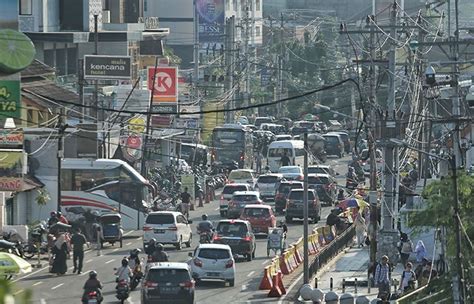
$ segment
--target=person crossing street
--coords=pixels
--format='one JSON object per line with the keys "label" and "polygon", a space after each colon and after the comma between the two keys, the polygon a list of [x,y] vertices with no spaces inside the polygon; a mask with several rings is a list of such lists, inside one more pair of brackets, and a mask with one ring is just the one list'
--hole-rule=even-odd
{"label": "person crossing street", "polygon": [[84,253],[84,245],[88,243],[85,237],[81,232],[82,231],[78,228],[77,228],[71,239],[71,243],[73,247],[73,264],[74,266],[73,273],[76,273],[81,274],[83,265]]}

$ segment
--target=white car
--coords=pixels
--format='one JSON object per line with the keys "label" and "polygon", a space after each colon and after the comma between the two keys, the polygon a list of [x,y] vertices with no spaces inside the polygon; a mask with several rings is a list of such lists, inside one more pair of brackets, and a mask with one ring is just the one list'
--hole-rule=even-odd
{"label": "white car", "polygon": [[179,251],[182,247],[183,242],[188,248],[191,247],[192,235],[191,225],[192,221],[186,220],[185,216],[179,212],[171,211],[158,211],[156,212],[150,212],[147,216],[143,227],[144,235],[143,234],[144,249],[146,250],[149,242],[151,239],[155,239],[157,243],[168,244],[173,244]]}
{"label": "white car", "polygon": [[264,199],[269,199],[273,200],[275,196],[276,190],[279,184],[283,179],[283,175],[281,174],[265,174],[258,177],[256,187],[260,193],[260,196]]}
{"label": "white car", "polygon": [[253,170],[249,169],[237,169],[231,171],[228,177],[228,184],[237,183],[245,183],[249,184],[254,190],[256,183],[256,179]]}
{"label": "white car", "polygon": [[276,135],[275,137],[275,141],[290,140],[292,140],[293,139],[291,135],[287,134],[282,134],[280,135]]}
{"label": "white car", "polygon": [[282,174],[285,179],[288,180],[292,180],[303,181],[304,177],[303,173],[303,169],[299,166],[282,166],[278,171],[278,173]]}
{"label": "white car", "polygon": [[201,244],[194,250],[194,254],[190,252],[189,256],[193,258],[188,262],[191,268],[193,278],[197,281],[210,279],[213,280],[222,280],[229,283],[230,287],[233,287],[235,283],[235,261],[230,246],[223,244]]}
{"label": "white car", "polygon": [[[361,159],[363,160],[361,164],[363,168],[365,176],[369,176],[370,174],[370,158],[368,154],[369,149],[363,149],[361,153]],[[383,159],[383,154],[381,150],[377,149],[375,154],[376,158],[376,167],[378,172],[381,172],[383,168],[384,164]]]}
{"label": "white car", "polygon": [[237,183],[233,183],[235,184],[229,184],[225,185],[222,191],[220,199],[220,216],[222,217],[226,217],[227,215],[228,205],[230,200],[232,199],[234,192],[239,191],[250,191],[252,190],[250,185],[245,183],[243,184]]}

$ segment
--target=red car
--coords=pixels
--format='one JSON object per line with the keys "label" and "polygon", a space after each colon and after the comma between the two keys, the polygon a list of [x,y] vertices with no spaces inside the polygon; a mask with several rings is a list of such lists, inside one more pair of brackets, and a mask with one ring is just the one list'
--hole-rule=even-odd
{"label": "red car", "polygon": [[241,214],[240,219],[245,220],[250,222],[254,233],[263,233],[268,234],[268,229],[276,227],[276,218],[270,205],[257,204],[249,204],[251,205],[246,205],[244,209]]}

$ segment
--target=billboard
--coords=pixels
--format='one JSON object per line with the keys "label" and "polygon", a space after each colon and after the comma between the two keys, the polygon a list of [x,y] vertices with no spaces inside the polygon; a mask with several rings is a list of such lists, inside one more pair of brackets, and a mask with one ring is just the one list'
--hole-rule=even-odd
{"label": "billboard", "polygon": [[16,191],[21,190],[23,182],[23,175],[26,171],[26,154],[21,150],[12,150],[0,150],[0,191]]}
{"label": "billboard", "polygon": [[148,89],[153,93],[153,99],[154,103],[162,103],[177,104],[178,98],[178,67],[157,67],[156,69],[153,67],[148,67]]}
{"label": "billboard", "polygon": [[0,80],[0,118],[21,118],[21,110],[20,87],[20,80]]}
{"label": "billboard", "polygon": [[196,15],[198,16],[199,26],[199,42],[220,42],[224,41],[224,33],[225,11],[225,7],[224,0],[196,0]]}
{"label": "billboard", "polygon": [[91,55],[85,55],[84,58],[84,79],[131,79],[131,56],[113,56]]}

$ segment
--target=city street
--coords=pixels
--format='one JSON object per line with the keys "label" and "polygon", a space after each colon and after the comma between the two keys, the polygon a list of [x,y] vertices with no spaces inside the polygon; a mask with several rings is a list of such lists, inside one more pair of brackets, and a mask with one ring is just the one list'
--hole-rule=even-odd
{"label": "city street", "polygon": [[[104,285],[105,303],[117,302],[115,295],[115,284],[114,268],[119,267],[121,259],[133,248],[142,248],[141,231],[130,231],[123,243],[123,248],[112,247],[106,244],[101,256],[97,256],[97,250],[92,250],[86,253],[84,260],[85,264],[82,275],[72,274],[72,260],[68,260],[69,273],[64,276],[57,276],[48,273],[46,267],[18,279],[15,286],[17,295],[29,288],[33,293],[33,303],[64,303],[69,300],[74,299],[80,300],[84,283],[90,270],[97,270],[99,278]],[[268,299],[265,292],[257,292],[263,269],[270,261],[272,257],[266,257],[266,236],[258,236],[256,257],[251,263],[241,259],[237,260],[235,287],[231,288],[220,282],[204,282],[196,287],[196,297],[197,303],[213,303],[221,301],[225,298],[229,303],[233,298],[232,302],[270,302],[275,300]],[[216,222],[220,219],[218,201],[214,201],[191,213],[193,232],[203,213],[207,213],[211,221]],[[171,261],[185,262],[189,260],[188,253],[192,251],[198,241],[194,239],[192,248],[183,248],[180,252],[170,246],[165,247]],[[340,159],[329,159],[327,163],[333,165],[334,169],[340,174],[337,178],[340,185],[344,185],[349,157]],[[290,244],[302,236],[302,221],[296,221],[288,226],[288,235],[287,244]],[[140,303],[140,287],[131,293],[128,303]],[[324,207],[321,219],[317,224],[310,224],[314,227],[323,226],[331,207]],[[277,220],[284,220],[283,216],[279,215]],[[140,255],[145,258],[144,254]]]}

